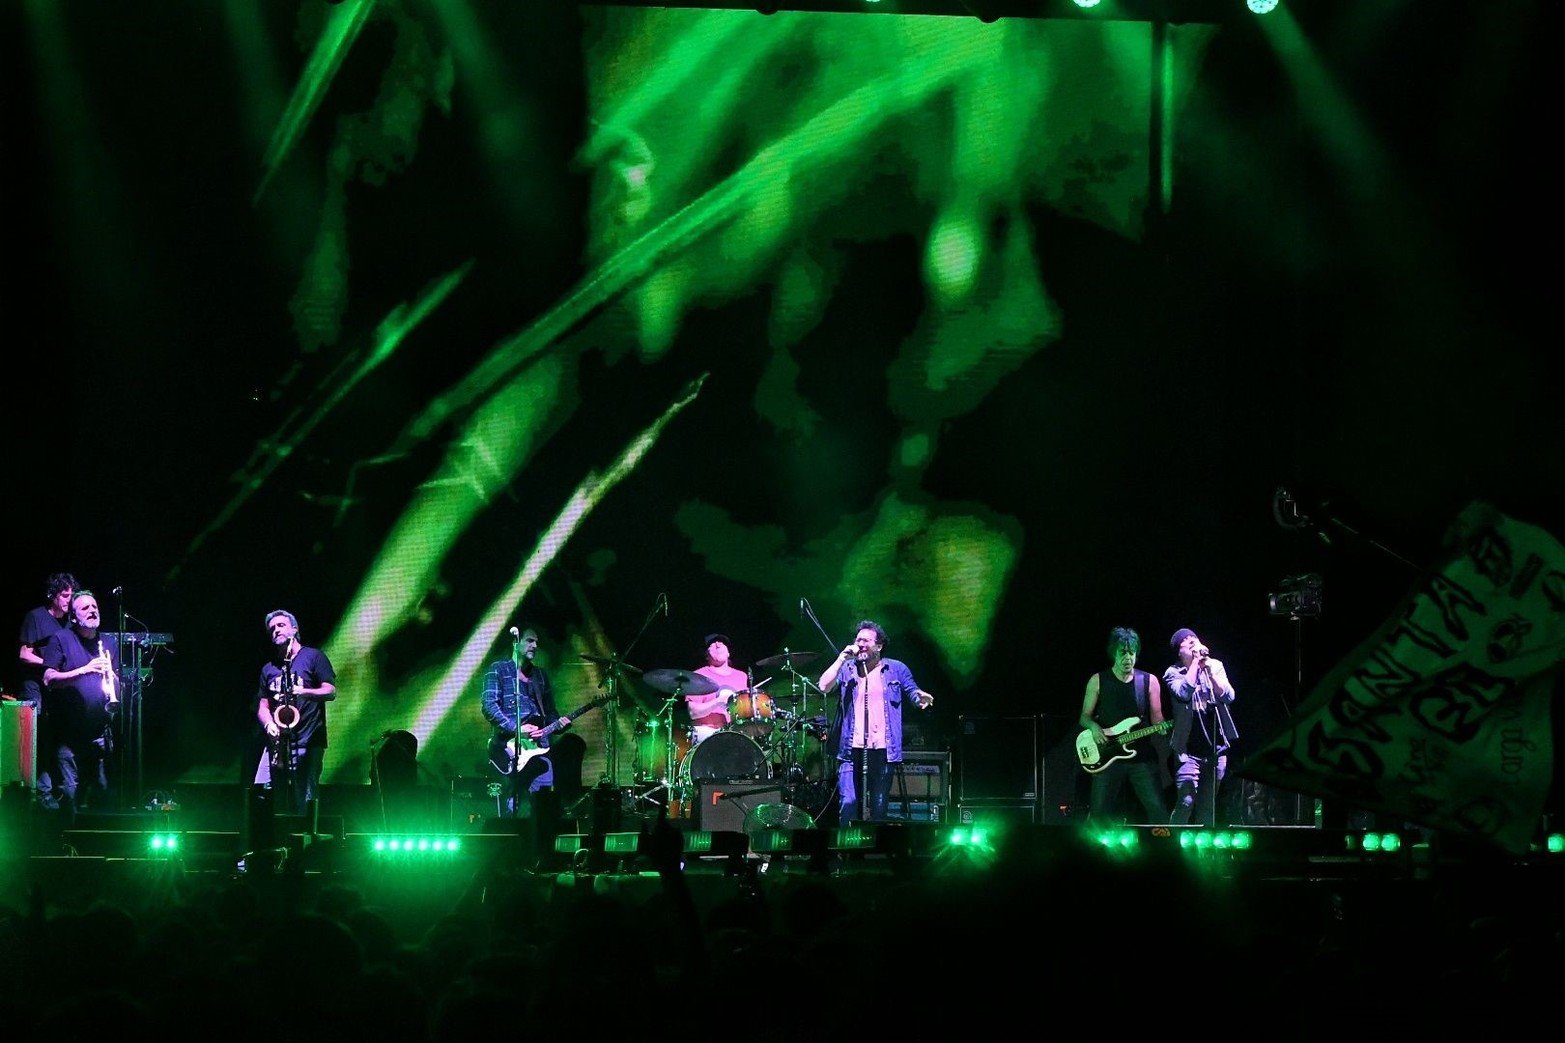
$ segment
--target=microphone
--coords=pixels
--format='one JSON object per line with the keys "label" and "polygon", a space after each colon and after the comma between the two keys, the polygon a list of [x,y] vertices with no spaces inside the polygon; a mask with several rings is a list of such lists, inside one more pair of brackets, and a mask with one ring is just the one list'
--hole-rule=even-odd
{"label": "microphone", "polygon": [[111,595],[117,597],[122,595],[123,591],[123,586],[115,586],[111,591]]}
{"label": "microphone", "polygon": [[514,642],[520,642],[520,632],[518,627],[512,625],[508,631]]}

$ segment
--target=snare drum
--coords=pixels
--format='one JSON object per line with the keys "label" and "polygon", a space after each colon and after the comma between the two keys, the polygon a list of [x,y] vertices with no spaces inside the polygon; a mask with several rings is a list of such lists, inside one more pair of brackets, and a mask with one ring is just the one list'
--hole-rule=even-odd
{"label": "snare drum", "polygon": [[762,742],[771,733],[777,711],[773,697],[765,691],[747,689],[735,693],[731,706],[732,723],[725,730],[742,734]]}

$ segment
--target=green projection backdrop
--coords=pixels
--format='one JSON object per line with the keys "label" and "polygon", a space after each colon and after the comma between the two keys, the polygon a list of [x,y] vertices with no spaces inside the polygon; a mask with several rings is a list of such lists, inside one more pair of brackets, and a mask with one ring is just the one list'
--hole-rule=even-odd
{"label": "green projection backdrop", "polygon": [[[1279,8],[1261,25],[733,11],[459,0],[170,3],[117,15],[88,2],[7,4],[0,40],[8,125],[1,187],[18,235],[7,309],[29,330],[17,368],[51,390],[21,396],[15,510],[27,531],[6,581],[18,619],[60,567],[102,592],[116,628],[174,633],[144,692],[147,785],[243,779],[259,746],[250,707],[268,610],[288,607],[338,667],[327,781],[365,782],[372,748],[388,731],[411,730],[432,780],[479,773],[485,750],[477,686],[515,624],[537,627],[564,711],[597,697],[612,655],[642,670],[698,666],[704,633],[728,632],[741,667],[792,649],[830,655],[864,615],[880,621],[937,706],[917,719],[922,743],[951,745],[966,714],[1041,714],[1067,729],[1111,625],[1141,629],[1147,669],[1162,670],[1167,633],[1194,625],[1232,666],[1252,735],[1286,716],[1295,688],[1381,622],[1411,574],[1367,540],[1280,528],[1270,506],[1279,483],[1314,486],[1309,509],[1425,561],[1454,509],[1480,488],[1530,521],[1526,462],[1509,453],[1543,403],[1518,331],[1538,276],[1492,277],[1488,263],[1528,192],[1474,192],[1503,160],[1513,102],[1534,97],[1516,55],[1547,35],[1497,17],[1485,28],[1319,5],[1312,25]],[[663,697],[629,676],[617,711],[584,717],[588,783],[612,765],[623,784],[644,756],[635,726]],[[1280,578],[1313,569],[1327,575],[1327,615],[1298,631],[1265,611]],[[780,702],[816,714],[797,676],[755,669]],[[1430,424],[1503,392],[1511,406],[1474,425]]]}

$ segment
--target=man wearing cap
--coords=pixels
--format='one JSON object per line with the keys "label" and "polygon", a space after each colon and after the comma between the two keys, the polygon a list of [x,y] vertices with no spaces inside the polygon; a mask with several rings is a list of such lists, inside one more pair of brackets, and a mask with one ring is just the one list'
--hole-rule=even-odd
{"label": "man wearing cap", "polygon": [[735,694],[748,688],[748,675],[730,664],[731,653],[729,638],[720,632],[705,636],[706,664],[692,671],[713,681],[718,687],[718,692],[699,695],[686,693],[684,697],[692,724],[691,741],[692,748],[727,726],[732,719],[729,703]]}
{"label": "man wearing cap", "polygon": [[1189,824],[1203,785],[1208,785],[1206,798],[1202,800],[1198,822],[1208,826],[1216,825],[1216,794],[1226,773],[1228,748],[1238,735],[1229,707],[1236,695],[1223,663],[1211,655],[1203,640],[1190,628],[1181,628],[1172,635],[1170,644],[1180,661],[1164,670],[1163,685],[1173,695],[1173,730],[1170,745],[1178,763],[1175,770],[1176,802],[1170,821],[1175,824]]}

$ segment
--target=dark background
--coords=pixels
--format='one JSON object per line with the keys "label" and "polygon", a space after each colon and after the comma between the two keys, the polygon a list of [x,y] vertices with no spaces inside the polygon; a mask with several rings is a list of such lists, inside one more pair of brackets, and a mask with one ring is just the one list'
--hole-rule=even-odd
{"label": "dark background", "polygon": [[[1301,90],[1253,24],[1227,24],[1203,56],[1195,104],[1178,125],[1175,205],[1135,242],[1039,203],[1031,208],[1047,287],[1066,317],[1063,339],[1030,357],[979,409],[945,426],[923,488],[933,499],[974,502],[1020,521],[1024,543],[974,673],[944,670],[938,633],[894,628],[890,648],[939,699],[925,739],[949,744],[964,714],[1046,714],[1071,720],[1112,625],[1141,630],[1144,668],[1161,672],[1173,629],[1194,626],[1231,666],[1247,741],[1276,727],[1309,684],[1380,623],[1438,555],[1445,528],[1475,498],[1562,534],[1558,385],[1544,378],[1557,191],[1546,145],[1556,121],[1542,52],[1557,39],[1558,4],[1292,5],[1316,77],[1333,91]],[[378,190],[352,189],[353,297],[337,349],[364,345],[375,323],[427,279],[476,258],[472,277],[406,348],[341,404],[220,533],[187,557],[188,546],[233,494],[232,477],[339,361],[340,349],[302,350],[287,308],[310,218],[252,202],[266,134],[245,126],[240,70],[213,5],[171,3],[109,13],[96,4],[67,3],[45,20],[18,3],[0,13],[0,204],[7,209],[6,515],[4,601],[15,620],[40,601],[48,573],[68,569],[99,594],[105,610],[177,635],[145,697],[148,778],[162,784],[231,758],[244,737],[267,609],[294,610],[310,643],[324,643],[408,488],[426,478],[439,445],[355,474],[359,504],[341,520],[329,500],[431,392],[457,381],[482,351],[548,308],[583,274],[589,182],[574,159],[586,113],[581,23],[573,4],[476,4],[510,77],[536,105],[539,153],[522,181],[537,205],[508,209],[486,190],[472,143],[473,99],[459,92],[453,116],[425,120],[416,159]],[[795,350],[800,386],[835,426],[782,453],[770,428],[745,412],[673,424],[645,465],[618,487],[549,568],[524,606],[558,672],[572,668],[566,638],[585,629],[580,591],[590,590],[594,626],[641,667],[694,667],[707,630],[730,632],[741,666],[787,647],[830,651],[877,602],[836,598],[822,576],[802,569],[797,592],[764,592],[712,568],[668,522],[694,489],[746,524],[780,524],[792,550],[829,536],[841,515],[874,508],[896,430],[885,371],[923,296],[916,243],[853,243],[824,320]],[[431,600],[429,623],[382,653],[392,671],[437,665],[466,635],[461,605],[489,600],[583,473],[605,462],[691,380],[706,372],[702,401],[750,401],[764,367],[768,286],[688,315],[674,350],[650,361],[584,351],[572,380],[574,398],[524,479],[472,529]],[[353,111],[373,89],[386,44],[370,30],[352,53],[323,110]],[[1326,610],[1296,626],[1266,609],[1283,576],[1321,574]],[[292,63],[298,7],[263,3],[257,32]],[[1272,502],[1285,485],[1316,524],[1300,531],[1278,525]],[[330,118],[314,121],[292,163],[319,168]],[[56,126],[60,91],[91,116],[89,128]],[[41,67],[41,21],[63,62]],[[641,630],[659,593],[668,593],[671,613]],[[796,608],[808,596],[831,643]]]}

